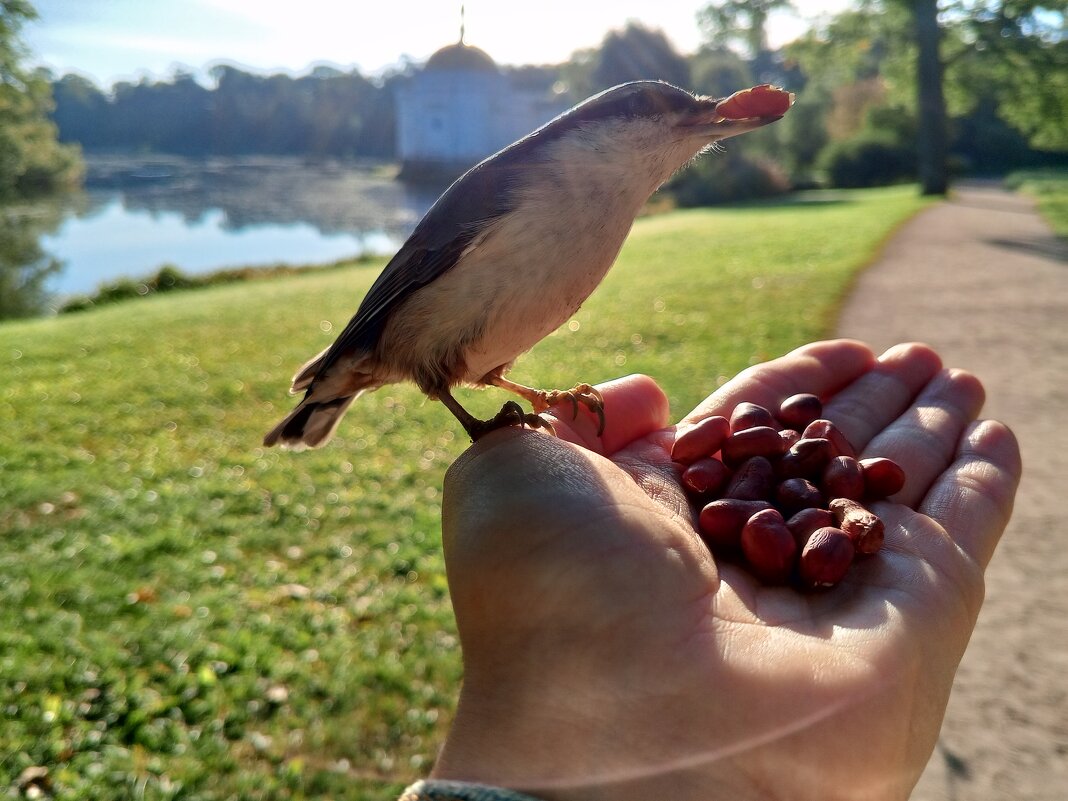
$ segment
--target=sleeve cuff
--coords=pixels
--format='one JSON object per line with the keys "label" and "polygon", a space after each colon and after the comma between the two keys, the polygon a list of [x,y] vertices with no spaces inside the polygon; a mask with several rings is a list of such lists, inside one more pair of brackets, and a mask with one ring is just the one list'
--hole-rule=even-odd
{"label": "sleeve cuff", "polygon": [[447,780],[432,780],[417,781],[404,790],[398,801],[540,801],[537,798],[509,789],[480,784]]}

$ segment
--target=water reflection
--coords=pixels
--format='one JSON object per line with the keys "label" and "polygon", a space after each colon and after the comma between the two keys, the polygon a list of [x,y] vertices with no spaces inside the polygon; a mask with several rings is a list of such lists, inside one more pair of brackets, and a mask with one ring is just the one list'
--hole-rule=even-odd
{"label": "water reflection", "polygon": [[81,208],[77,197],[66,196],[46,201],[0,205],[0,320],[38,315],[46,309],[51,293],[49,284],[63,269],[63,263],[41,246],[42,237],[55,232],[65,217]]}
{"label": "water reflection", "polygon": [[198,160],[174,158],[135,161],[125,157],[95,158],[89,161],[86,187],[94,196],[112,199],[121,193],[123,207],[129,211],[178,212],[187,223],[197,223],[209,208],[223,212],[225,229],[240,230],[247,227],[305,222],[324,233],[362,233],[377,231],[403,239],[437,196],[435,191],[393,181],[391,169],[378,165],[357,165],[337,161],[307,162],[297,159],[259,157]]}
{"label": "water reflection", "polygon": [[305,163],[297,159],[255,158],[198,161],[176,158],[144,160],[116,157],[91,159],[84,193],[3,213],[0,229],[0,317],[38,313],[48,304],[49,297],[91,292],[102,282],[154,273],[162,264],[173,264],[189,274],[239,266],[321,263],[371,252],[393,252],[436,198],[437,190],[399,184],[385,167],[334,162]]}

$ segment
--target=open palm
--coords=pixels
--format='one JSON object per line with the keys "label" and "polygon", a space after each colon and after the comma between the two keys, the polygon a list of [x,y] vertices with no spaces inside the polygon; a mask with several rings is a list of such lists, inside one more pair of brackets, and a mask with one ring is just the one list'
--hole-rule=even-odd
{"label": "open palm", "polygon": [[813,392],[825,399],[825,412],[866,456],[891,456],[905,468],[909,481],[897,497],[875,507],[888,526],[886,545],[878,555],[856,563],[840,586],[815,595],[759,585],[743,568],[713,559],[695,531],[695,516],[668,455],[674,437],[664,396],[650,379],[634,376],[603,386],[608,427],[598,438],[595,421],[561,412],[556,437],[512,429],[487,436],[458,460],[447,476],[443,526],[450,585],[464,652],[465,680],[457,717],[434,775],[522,788],[545,798],[907,798],[935,743],[950,687],[982,601],[982,572],[1008,519],[1020,468],[1012,434],[995,422],[974,423],[984,399],[980,384],[965,372],[943,370],[936,354],[921,345],[899,346],[878,359],[858,342],[838,341],[811,345],[738,375],[681,422],[729,412],[742,399],[773,407],[795,392]]}

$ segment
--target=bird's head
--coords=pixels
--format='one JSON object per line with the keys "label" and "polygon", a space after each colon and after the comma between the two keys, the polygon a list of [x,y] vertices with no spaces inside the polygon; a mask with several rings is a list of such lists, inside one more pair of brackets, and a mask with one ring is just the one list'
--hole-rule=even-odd
{"label": "bird's head", "polygon": [[726,116],[720,108],[725,99],[696,95],[668,83],[657,81],[636,81],[608,89],[575,106],[540,129],[529,138],[545,148],[551,160],[574,163],[583,162],[590,168],[600,167],[648,175],[658,184],[700,152],[727,138],[758,129],[781,118],[782,110],[737,118],[736,114]]}
{"label": "bird's head", "polygon": [[686,141],[708,144],[759,128],[781,118],[782,111],[730,119],[720,108],[725,99],[698,95],[661,81],[635,81],[610,88],[580,103],[557,119],[571,129],[604,125],[614,129],[621,135],[633,135],[633,131],[655,131],[659,136],[658,142]]}

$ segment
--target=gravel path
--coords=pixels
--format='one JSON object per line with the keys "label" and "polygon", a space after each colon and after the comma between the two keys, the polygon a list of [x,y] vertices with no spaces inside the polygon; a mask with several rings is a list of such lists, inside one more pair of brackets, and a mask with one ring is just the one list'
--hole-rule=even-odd
{"label": "gravel path", "polygon": [[979,376],[988,391],[984,416],[1002,420],[1013,428],[1022,446],[1024,473],[1013,518],[987,574],[987,596],[979,622],[958,673],[937,748],[911,801],[1063,801],[1068,798],[1068,531],[1061,493],[1068,491],[1068,243],[1057,240],[1028,200],[987,183],[958,186],[950,199],[920,213],[891,239],[878,261],[861,276],[842,313],[837,333],[866,341],[879,349],[901,341],[922,340],[939,350],[947,366],[964,367]]}

